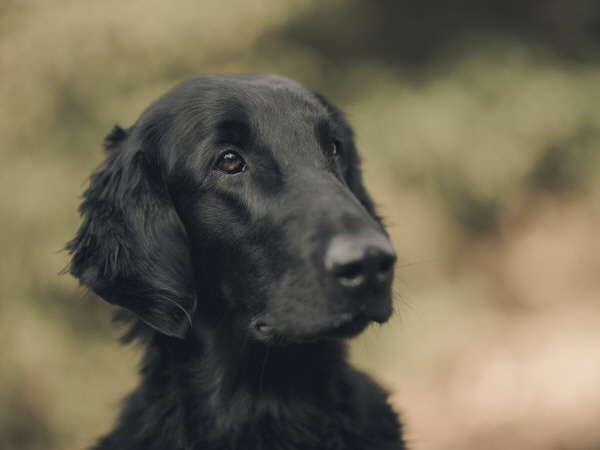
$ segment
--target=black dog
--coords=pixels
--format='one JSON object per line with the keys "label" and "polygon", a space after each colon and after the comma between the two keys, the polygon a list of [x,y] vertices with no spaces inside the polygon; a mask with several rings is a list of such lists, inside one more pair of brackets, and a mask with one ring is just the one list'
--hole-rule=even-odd
{"label": "black dog", "polygon": [[362,182],[351,130],[338,111],[322,97],[285,78],[260,76],[197,77],[180,85],[153,104],[129,130],[117,127],[107,139],[107,161],[92,177],[80,210],[85,220],[68,249],[72,254],[70,272],[100,297],[129,311],[129,340],[139,338],[147,347],[141,370],[141,385],[129,398],[116,429],[100,441],[97,449],[183,450],[216,449],[403,449],[399,421],[386,402],[387,394],[369,378],[346,364],[344,339],[359,334],[371,321],[381,323],[390,318],[394,252]]}

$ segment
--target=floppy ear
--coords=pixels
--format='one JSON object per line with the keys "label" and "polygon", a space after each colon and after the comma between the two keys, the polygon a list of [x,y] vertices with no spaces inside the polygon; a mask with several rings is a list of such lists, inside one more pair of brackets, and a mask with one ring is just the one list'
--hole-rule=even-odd
{"label": "floppy ear", "polygon": [[196,297],[188,236],[173,206],[158,163],[157,154],[149,137],[143,138],[117,126],[107,139],[107,158],[103,165],[92,175],[89,187],[84,194],[84,200],[79,209],[84,220],[74,240],[65,247],[72,255],[69,272],[95,293],[109,302],[128,309],[153,328],[168,335],[182,338],[189,327],[196,307]]}

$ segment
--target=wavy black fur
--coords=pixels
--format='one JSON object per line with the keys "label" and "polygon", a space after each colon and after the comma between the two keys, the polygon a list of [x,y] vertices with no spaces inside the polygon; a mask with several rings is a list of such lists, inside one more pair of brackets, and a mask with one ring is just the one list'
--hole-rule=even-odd
{"label": "wavy black fur", "polygon": [[[107,140],[107,159],[93,176],[80,209],[84,223],[67,247],[72,254],[71,273],[104,299],[123,308],[120,318],[131,324],[127,340],[140,339],[146,350],[141,369],[141,384],[127,400],[117,426],[94,448],[131,450],[270,449],[403,449],[399,421],[387,403],[387,394],[368,377],[347,364],[344,339],[356,335],[372,321],[383,322],[391,315],[390,285],[393,254],[386,235],[363,186],[351,131],[340,113],[323,98],[289,80],[274,76],[198,77],[179,86],[152,105],[129,130],[116,127]],[[219,159],[233,151],[243,162],[242,171],[222,172]]]}

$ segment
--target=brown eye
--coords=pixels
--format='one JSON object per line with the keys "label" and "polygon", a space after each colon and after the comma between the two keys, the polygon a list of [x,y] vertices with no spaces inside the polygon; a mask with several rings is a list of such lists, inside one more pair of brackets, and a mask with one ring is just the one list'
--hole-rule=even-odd
{"label": "brown eye", "polygon": [[335,156],[336,155],[340,154],[339,153],[338,145],[337,145],[336,141],[332,141],[330,145],[330,153]]}
{"label": "brown eye", "polygon": [[235,152],[231,151],[227,151],[220,157],[215,166],[216,169],[225,173],[230,174],[234,174],[243,171],[246,167],[245,161],[241,157],[240,155]]}

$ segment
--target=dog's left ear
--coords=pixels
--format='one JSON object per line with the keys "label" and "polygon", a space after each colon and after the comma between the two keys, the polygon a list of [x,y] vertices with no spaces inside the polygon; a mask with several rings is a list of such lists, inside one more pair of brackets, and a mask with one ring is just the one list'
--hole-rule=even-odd
{"label": "dog's left ear", "polygon": [[109,302],[128,309],[153,328],[167,335],[183,338],[190,325],[196,306],[196,297],[188,236],[173,206],[162,175],[154,140],[140,132],[132,132],[117,127],[107,139],[107,157],[103,166],[92,175],[89,187],[84,194],[84,200],[79,209],[84,219],[75,239],[68,243],[66,248],[73,256],[68,270],[95,293]]}

